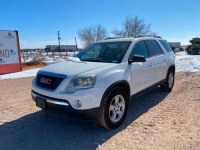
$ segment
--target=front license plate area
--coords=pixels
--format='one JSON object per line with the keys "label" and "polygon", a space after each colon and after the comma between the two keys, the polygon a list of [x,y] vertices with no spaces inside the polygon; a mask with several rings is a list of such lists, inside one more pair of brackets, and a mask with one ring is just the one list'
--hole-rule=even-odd
{"label": "front license plate area", "polygon": [[42,98],[38,97],[36,97],[36,106],[37,106],[43,109],[46,109],[46,100]]}

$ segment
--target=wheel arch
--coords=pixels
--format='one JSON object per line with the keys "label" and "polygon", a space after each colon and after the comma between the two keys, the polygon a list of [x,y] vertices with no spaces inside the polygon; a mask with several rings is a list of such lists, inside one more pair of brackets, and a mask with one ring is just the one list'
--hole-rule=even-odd
{"label": "wheel arch", "polygon": [[175,72],[175,65],[173,64],[174,65],[170,65],[168,69],[168,73],[172,68],[174,74]]}
{"label": "wheel arch", "polygon": [[130,87],[129,83],[125,80],[120,80],[122,81],[118,81],[110,85],[105,91],[102,97],[101,103],[100,106],[102,106],[104,104],[105,98],[112,89],[116,87],[120,87],[124,89],[125,89],[126,92],[128,97],[128,102],[130,98]]}
{"label": "wheel arch", "polygon": [[[175,78],[174,80],[175,76],[175,65],[170,65],[167,72],[165,80],[160,84],[160,86],[162,90],[162,91],[169,92],[172,90],[174,83]],[[173,76],[173,82],[171,87],[168,87],[168,82],[167,84],[168,80],[168,76],[170,72],[174,72],[173,73],[174,78]]]}
{"label": "wheel arch", "polygon": [[173,70],[174,76],[175,74],[175,65],[173,64],[169,66],[167,71],[166,74],[165,78],[162,82],[164,83],[166,80],[168,74],[170,70]]}

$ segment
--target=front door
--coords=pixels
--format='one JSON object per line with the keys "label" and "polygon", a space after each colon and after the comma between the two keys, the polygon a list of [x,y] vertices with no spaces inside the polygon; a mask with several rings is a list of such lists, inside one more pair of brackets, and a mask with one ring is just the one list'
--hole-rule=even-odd
{"label": "front door", "polygon": [[135,44],[131,53],[130,57],[131,59],[134,54],[135,56],[135,54],[144,56],[146,58],[146,62],[135,62],[131,64],[131,94],[134,94],[144,89],[145,89],[153,84],[154,74],[154,63],[152,58],[149,58],[149,54],[145,43],[144,41],[139,41],[139,42]]}

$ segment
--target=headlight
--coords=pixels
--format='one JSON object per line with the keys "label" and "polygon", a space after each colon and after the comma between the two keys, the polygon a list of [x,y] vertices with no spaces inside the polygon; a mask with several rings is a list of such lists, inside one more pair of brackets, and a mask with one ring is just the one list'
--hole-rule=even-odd
{"label": "headlight", "polygon": [[91,74],[93,75],[89,75],[79,76],[77,77],[72,79],[68,84],[65,90],[66,92],[71,93],[75,92],[76,90],[81,89],[93,88],[96,82],[96,74]]}

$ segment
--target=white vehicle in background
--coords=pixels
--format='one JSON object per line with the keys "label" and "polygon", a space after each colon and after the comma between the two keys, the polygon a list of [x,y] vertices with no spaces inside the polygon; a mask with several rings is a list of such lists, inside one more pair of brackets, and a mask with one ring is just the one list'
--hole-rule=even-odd
{"label": "white vehicle in background", "polygon": [[33,81],[32,86],[32,97],[38,107],[45,109],[51,109],[64,107],[68,111],[76,113],[85,113],[93,117],[98,121],[100,125],[106,128],[112,129],[116,128],[122,124],[126,116],[131,96],[147,89],[155,85],[160,85],[161,89],[165,91],[171,91],[174,85],[175,67],[175,56],[167,42],[159,37],[139,37],[135,38],[131,37],[129,38],[109,38],[90,45],[70,59],[65,62],[63,62],[45,67],[38,72],[36,77]]}

